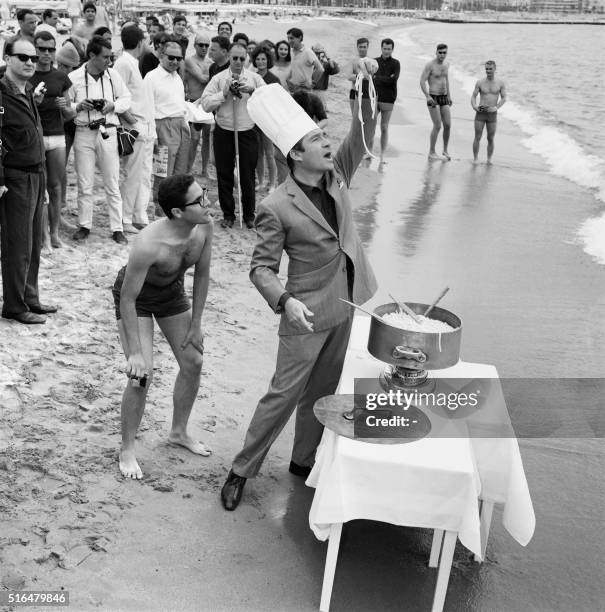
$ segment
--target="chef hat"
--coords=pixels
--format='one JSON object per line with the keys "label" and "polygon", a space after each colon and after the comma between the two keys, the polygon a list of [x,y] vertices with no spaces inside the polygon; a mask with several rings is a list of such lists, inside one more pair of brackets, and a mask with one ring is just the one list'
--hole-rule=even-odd
{"label": "chef hat", "polygon": [[256,89],[249,99],[247,105],[247,110],[250,117],[266,135],[280,150],[286,156],[293,146],[307,134],[318,129],[317,125],[293,99],[280,84],[270,84]]}

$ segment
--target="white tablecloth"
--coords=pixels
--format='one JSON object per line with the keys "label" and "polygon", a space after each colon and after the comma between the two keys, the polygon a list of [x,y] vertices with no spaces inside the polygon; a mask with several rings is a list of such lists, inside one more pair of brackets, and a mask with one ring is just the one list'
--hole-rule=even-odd
{"label": "white tablecloth", "polygon": [[[535,518],[516,437],[495,438],[455,437],[426,438],[405,444],[387,445],[373,444],[341,437],[326,429],[318,451],[314,468],[307,481],[308,486],[317,487],[309,517],[311,529],[320,540],[328,538],[330,524],[357,519],[377,520],[399,525],[457,531],[461,542],[475,554],[481,557],[481,547],[477,497],[504,504],[503,524],[512,536],[524,546],[529,542],[535,529]],[[370,318],[356,315],[339,388],[339,393],[353,393],[354,378],[375,378],[384,370],[385,364],[373,358],[367,351]],[[484,408],[474,416],[469,425],[480,431],[493,431],[494,421],[501,423],[503,414],[509,422],[500,386],[486,381],[483,390]],[[495,366],[460,362],[454,367],[429,373],[434,377],[468,379],[498,379]],[[434,427],[446,432],[448,426],[467,427],[467,421],[451,421],[427,412]]]}

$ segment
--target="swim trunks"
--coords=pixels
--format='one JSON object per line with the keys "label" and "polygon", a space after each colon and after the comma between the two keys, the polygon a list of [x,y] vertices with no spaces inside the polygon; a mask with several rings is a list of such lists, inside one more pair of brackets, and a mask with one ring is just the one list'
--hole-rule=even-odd
{"label": "swim trunks", "polygon": [[[434,101],[438,106],[449,106],[450,104],[450,100],[448,95],[444,94],[430,94],[430,95]],[[429,105],[428,103],[427,101],[427,105]]]}
{"label": "swim trunks", "polygon": [[497,112],[477,111],[475,117],[475,121],[478,121],[488,123],[497,123]]}
{"label": "swim trunks", "polygon": [[[184,290],[184,273],[167,286],[160,286],[144,283],[136,300],[135,304],[138,317],[153,317],[160,318],[172,316],[183,313],[190,309],[190,304]],[[114,301],[116,318],[120,321],[120,295],[126,269],[125,265],[118,274],[112,290]]]}

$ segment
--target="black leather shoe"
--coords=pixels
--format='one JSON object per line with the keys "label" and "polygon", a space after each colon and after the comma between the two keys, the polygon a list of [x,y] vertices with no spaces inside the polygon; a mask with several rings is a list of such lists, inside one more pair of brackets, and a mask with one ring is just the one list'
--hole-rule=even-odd
{"label": "black leather shoe", "polygon": [[80,227],[72,236],[73,240],[79,241],[87,239],[90,233],[90,230],[84,227]]}
{"label": "black leather shoe", "polygon": [[291,460],[289,468],[289,472],[297,476],[302,477],[306,479],[309,475],[312,469],[312,466],[302,466],[295,463]]}
{"label": "black leather shoe", "polygon": [[129,243],[127,239],[122,231],[116,231],[112,233],[112,238],[116,243],[125,245]]}
{"label": "black leather shoe", "polygon": [[8,319],[15,320],[21,323],[26,324],[43,324],[47,321],[45,317],[35,313],[27,311],[27,312],[18,313],[14,314],[3,314],[2,317]]}
{"label": "black leather shoe", "polygon": [[240,502],[245,484],[247,479],[237,475],[231,469],[221,491],[221,498],[222,504],[225,510],[232,511],[236,509]]}
{"label": "black leather shoe", "polygon": [[223,220],[221,223],[221,227],[226,229],[228,228],[232,228],[234,225],[234,220],[232,219],[223,219]]}
{"label": "black leather shoe", "polygon": [[59,307],[49,305],[39,304],[37,305],[29,305],[30,312],[40,315],[56,313]]}

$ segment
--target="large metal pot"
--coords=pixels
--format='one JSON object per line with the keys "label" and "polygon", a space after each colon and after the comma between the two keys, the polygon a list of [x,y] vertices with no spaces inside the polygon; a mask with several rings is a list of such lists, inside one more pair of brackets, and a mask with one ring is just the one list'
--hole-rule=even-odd
{"label": "large metal pot", "polygon": [[[432,333],[409,331],[398,328],[372,317],[368,342],[368,350],[375,358],[391,365],[426,370],[447,368],[456,364],[459,359],[462,324],[461,319],[450,311],[434,306],[429,318],[445,322],[454,328],[452,332]],[[374,313],[380,316],[400,310],[395,302],[376,307]],[[425,304],[405,302],[407,306],[416,314],[423,314],[430,305]]]}

